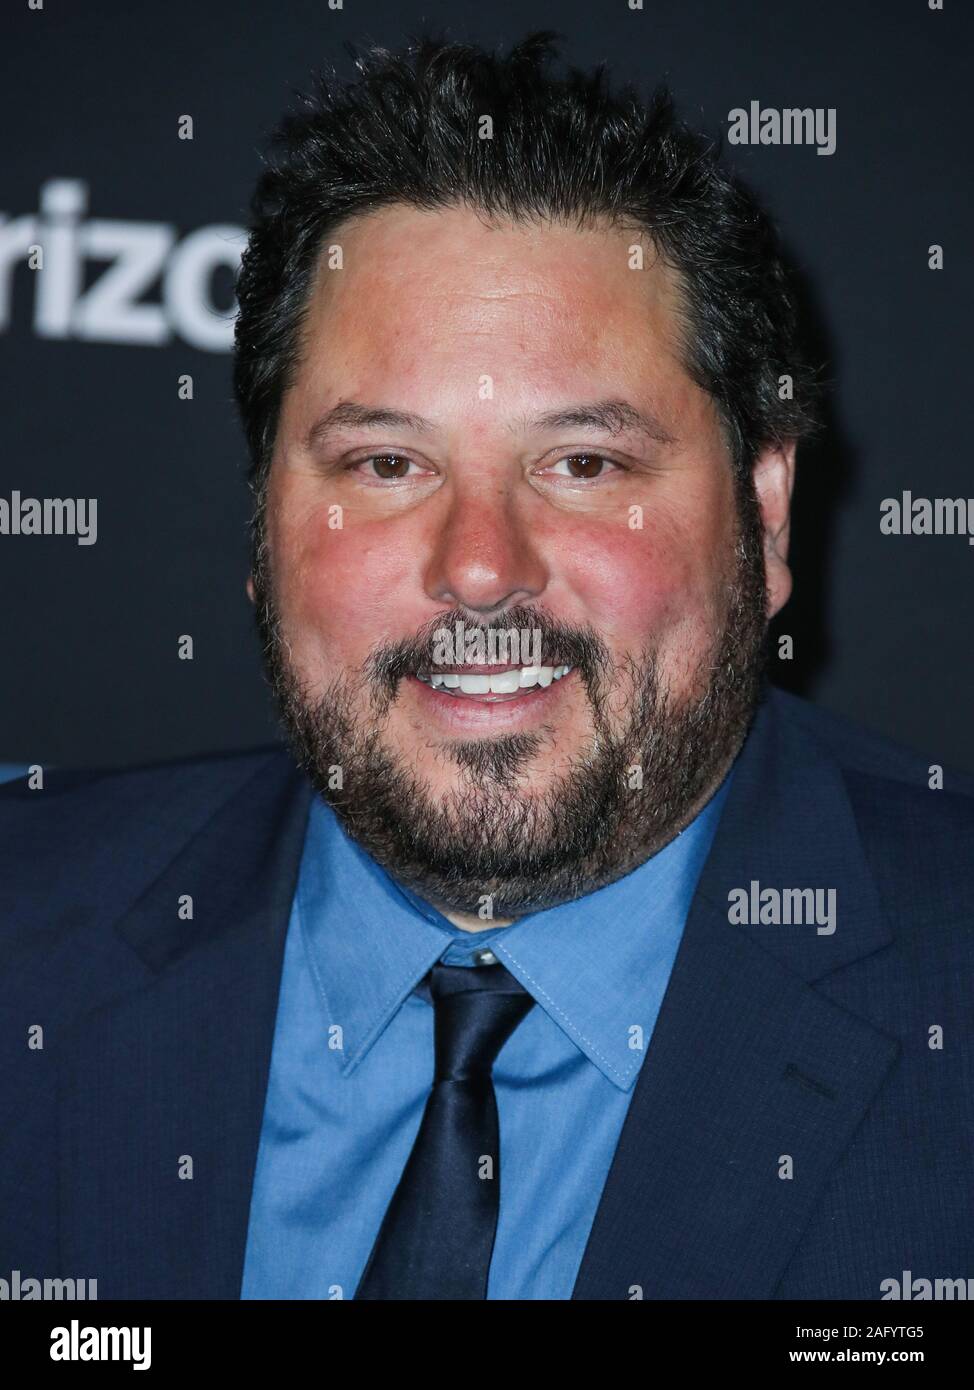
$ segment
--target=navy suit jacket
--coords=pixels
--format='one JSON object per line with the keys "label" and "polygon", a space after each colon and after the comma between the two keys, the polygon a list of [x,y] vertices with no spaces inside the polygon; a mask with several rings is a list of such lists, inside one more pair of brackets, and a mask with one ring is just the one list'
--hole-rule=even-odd
{"label": "navy suit jacket", "polygon": [[[971,1173],[974,1073],[971,1063],[974,872],[974,798],[971,780],[947,776],[944,791],[928,788],[928,762],[772,689],[757,714],[695,896],[662,1010],[638,1079],[575,1285],[575,1299],[880,1299],[885,1279],[974,1277],[974,1184]],[[284,943],[311,790],[285,751],[277,748],[101,774],[51,774],[42,792],[11,785],[0,793],[0,1272],[28,1277],[97,1278],[99,1299],[237,1299],[239,1293]],[[836,889],[837,926],[831,935],[808,925],[731,924],[728,895],[754,880],[763,887]],[[192,1180],[178,1176],[185,1155],[192,1159]],[[184,894],[192,897],[192,919],[179,914]]]}

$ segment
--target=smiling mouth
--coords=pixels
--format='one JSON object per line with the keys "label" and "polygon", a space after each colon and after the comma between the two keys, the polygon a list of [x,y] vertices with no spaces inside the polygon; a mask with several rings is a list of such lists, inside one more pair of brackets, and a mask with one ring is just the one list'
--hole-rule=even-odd
{"label": "smiling mouth", "polygon": [[548,688],[575,669],[571,665],[553,666],[516,666],[486,670],[473,667],[443,668],[414,672],[416,679],[447,696],[462,699],[497,702],[515,699],[532,690]]}

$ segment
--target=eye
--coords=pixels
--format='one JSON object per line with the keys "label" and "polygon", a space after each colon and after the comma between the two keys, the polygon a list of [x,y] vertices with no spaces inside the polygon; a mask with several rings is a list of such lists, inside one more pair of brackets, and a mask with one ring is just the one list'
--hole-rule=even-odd
{"label": "eye", "polygon": [[603,471],[603,466],[608,465],[615,470],[619,470],[620,466],[610,459],[597,453],[579,452],[560,458],[551,468],[542,471],[578,481],[596,479],[606,476],[608,470]]}
{"label": "eye", "polygon": [[[350,466],[352,471],[360,472],[367,478],[384,482],[400,481],[409,477],[422,476],[423,472],[413,461],[405,456],[393,453],[383,453],[358,460]],[[410,474],[409,468],[417,468],[416,473]]]}

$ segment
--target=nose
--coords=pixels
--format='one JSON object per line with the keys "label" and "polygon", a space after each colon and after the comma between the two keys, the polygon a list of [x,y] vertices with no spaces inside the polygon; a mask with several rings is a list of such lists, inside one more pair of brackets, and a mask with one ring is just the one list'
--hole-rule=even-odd
{"label": "nose", "polygon": [[543,593],[549,575],[516,494],[516,486],[500,486],[495,482],[491,485],[456,484],[437,530],[424,578],[427,595],[440,604],[463,607],[483,615],[522,603]]}

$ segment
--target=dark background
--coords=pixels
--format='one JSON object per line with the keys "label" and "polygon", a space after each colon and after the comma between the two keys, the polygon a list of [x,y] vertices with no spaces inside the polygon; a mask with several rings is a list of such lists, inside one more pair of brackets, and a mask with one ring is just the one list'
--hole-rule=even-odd
{"label": "dark background", "polygon": [[[141,245],[150,223],[167,225],[175,248],[200,232],[228,249],[197,297],[226,318],[232,311],[233,228],[242,228],[267,133],[318,64],[352,75],[344,41],[398,44],[427,24],[458,38],[505,46],[535,27],[559,30],[567,60],[586,67],[600,60],[645,91],[667,79],[687,120],[717,136],[734,106],[837,108],[837,151],[826,158],[808,146],[726,147],[728,161],[768,202],[802,274],[813,343],[833,385],[825,438],[800,456],[795,522],[795,594],[775,628],[795,637],[796,660],[774,665],[778,682],[932,756],[973,770],[971,596],[974,553],[965,536],[881,536],[879,505],[884,496],[974,497],[968,436],[972,239],[970,125],[972,6],[951,0],[937,13],[923,0],[651,0],[638,12],[623,0],[420,4],[349,0],[337,11],[322,0],[150,0],[46,1],[8,0],[0,31],[7,60],[0,96],[4,145],[0,237],[15,234],[14,219],[38,215],[43,188],[56,179],[84,185],[87,222],[133,223]],[[0,496],[98,497],[98,543],[80,547],[73,537],[0,537],[6,668],[0,687],[0,761],[117,765],[267,742],[275,730],[243,586],[247,569],[245,452],[230,393],[230,355],[186,339],[183,314],[160,272],[139,295],[162,328],[163,342],[134,344],[103,323],[48,337],[35,320],[36,275],[21,260],[0,272],[4,302]],[[104,273],[105,260],[87,259],[78,293]],[[176,659],[179,635],[193,635],[195,660]],[[944,246],[945,269],[928,270],[928,246]],[[193,376],[194,400],[177,399],[178,377]],[[176,138],[181,115],[193,116],[194,139]]]}

